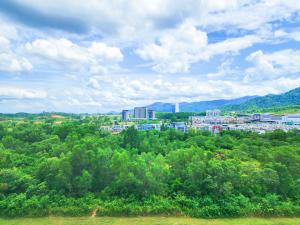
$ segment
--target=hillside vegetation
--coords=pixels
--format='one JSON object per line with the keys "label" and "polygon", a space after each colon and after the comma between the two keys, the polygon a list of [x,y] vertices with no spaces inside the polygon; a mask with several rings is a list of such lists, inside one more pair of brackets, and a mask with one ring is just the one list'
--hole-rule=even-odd
{"label": "hillside vegetation", "polygon": [[168,128],[160,131],[139,132],[133,128],[116,135],[99,130],[99,120],[88,118],[81,121],[73,121],[57,124],[46,121],[39,123],[9,120],[0,123],[0,217],[64,215],[80,216],[89,215],[94,211],[98,216],[143,215],[182,215],[207,218],[216,217],[259,216],[300,216],[300,136],[294,132],[286,133],[278,131],[261,135],[255,133],[225,132],[218,136],[212,136],[207,132],[196,132],[182,133]]}
{"label": "hillside vegetation", "polygon": [[[259,97],[255,96],[247,96],[239,98],[226,100],[222,99],[218,100],[207,101],[191,102],[183,102],[179,103],[181,113],[182,112],[187,112],[191,113],[196,112],[204,112],[210,109],[220,109],[225,112],[232,111],[247,112],[251,113],[260,112],[290,113],[299,112],[300,104],[300,87],[287,92],[282,94],[276,95],[268,95]],[[158,112],[172,112],[174,104],[168,103],[157,102],[148,106],[149,108],[154,110]]]}
{"label": "hillside vegetation", "polygon": [[[220,108],[224,106],[224,105],[233,104],[238,104],[246,101],[255,97],[256,96],[247,96],[243,97],[234,99],[223,99],[207,101],[191,102],[183,102],[179,103],[180,112],[201,112],[206,110]],[[157,102],[147,106],[147,107],[158,112],[173,112],[174,104],[170,103]]]}
{"label": "hillside vegetation", "polygon": [[277,95],[268,95],[251,99],[239,104],[234,104],[226,105],[222,107],[223,110],[236,111],[255,111],[263,109],[272,108],[278,108],[287,107],[300,106],[300,87],[299,87],[283,94]]}

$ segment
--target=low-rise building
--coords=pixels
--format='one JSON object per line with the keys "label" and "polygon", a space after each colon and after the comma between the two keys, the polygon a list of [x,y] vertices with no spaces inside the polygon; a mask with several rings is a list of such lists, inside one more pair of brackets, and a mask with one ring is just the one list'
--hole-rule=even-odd
{"label": "low-rise building", "polygon": [[161,124],[139,124],[135,125],[136,129],[141,131],[154,130],[160,131],[161,129]]}
{"label": "low-rise building", "polygon": [[186,132],[187,130],[187,123],[185,122],[173,122],[171,125],[171,127],[179,131]]}
{"label": "low-rise building", "polygon": [[256,122],[257,120],[257,122],[261,120],[261,114],[255,113],[257,114],[252,114],[251,116],[251,120],[252,122]]}
{"label": "low-rise building", "polygon": [[221,113],[221,111],[217,109],[213,110],[207,110],[206,112],[206,116],[209,117],[220,117]]}
{"label": "low-rise building", "polygon": [[230,116],[221,116],[217,117],[205,116],[192,116],[188,118],[191,122],[191,125],[194,126],[200,126],[202,124],[224,124],[237,123],[238,119]]}
{"label": "low-rise building", "polygon": [[282,121],[282,116],[280,115],[266,114],[262,114],[260,120],[262,122],[278,123],[281,123]]}
{"label": "low-rise building", "polygon": [[287,115],[282,117],[282,122],[287,124],[291,124],[300,125],[300,114],[289,114]]}
{"label": "low-rise building", "polygon": [[100,129],[103,130],[108,131],[114,133],[119,133],[128,128],[130,126],[126,125],[113,125],[109,126],[101,126]]}

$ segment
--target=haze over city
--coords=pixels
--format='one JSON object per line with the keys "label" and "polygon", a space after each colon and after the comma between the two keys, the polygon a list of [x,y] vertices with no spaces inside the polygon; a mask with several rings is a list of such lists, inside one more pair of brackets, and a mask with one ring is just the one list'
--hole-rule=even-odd
{"label": "haze over city", "polygon": [[167,102],[198,101],[218,99],[228,99],[254,95],[279,94],[300,86],[300,12],[300,3],[295,0],[280,1],[276,0],[243,0],[211,1],[207,0],[179,1],[170,0],[152,1],[141,0],[137,1],[127,1],[65,0],[63,4],[59,1],[10,0],[0,2],[0,106],[1,112],[36,112],[49,111],[72,112],[107,112],[147,105],[158,101]]}

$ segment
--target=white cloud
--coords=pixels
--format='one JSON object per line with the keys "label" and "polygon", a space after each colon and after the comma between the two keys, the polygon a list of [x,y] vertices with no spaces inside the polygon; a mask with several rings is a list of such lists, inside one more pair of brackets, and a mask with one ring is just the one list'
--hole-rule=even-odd
{"label": "white cloud", "polygon": [[80,46],[74,43],[69,40],[63,38],[61,39],[38,39],[30,43],[26,43],[24,47],[25,52],[39,58],[43,60],[42,63],[46,64],[48,68],[52,66],[55,67],[57,66],[63,69],[78,71],[87,71],[91,73],[106,73],[108,70],[116,67],[117,63],[123,60],[123,55],[119,48],[115,47],[107,46],[106,44],[97,42],[92,42],[89,47]]}
{"label": "white cloud", "polygon": [[300,78],[286,78],[282,77],[257,83],[242,83],[238,80],[234,80],[230,81],[221,79],[214,79],[210,78],[206,79],[201,79],[194,77],[171,79],[169,78],[174,76],[156,76],[149,79],[141,79],[122,76],[103,76],[94,78],[99,86],[99,90],[95,86],[93,90],[88,92],[90,97],[95,100],[102,103],[102,109],[106,108],[108,111],[112,109],[132,108],[134,106],[151,104],[156,101],[172,102],[183,101],[198,101],[218,99],[227,99],[245,96],[248,95],[263,95],[271,93],[280,93],[296,87],[300,86]]}
{"label": "white cloud", "polygon": [[3,99],[42,99],[47,97],[47,93],[45,91],[39,90],[30,90],[25,88],[7,85],[3,86],[0,86],[0,100]]}
{"label": "white cloud", "polygon": [[207,43],[207,37],[206,33],[198,30],[190,23],[185,23],[180,26],[176,29],[168,31],[161,36],[158,44],[153,43],[144,46],[136,51],[139,56],[145,60],[150,60],[154,62],[153,70],[158,72],[165,73],[188,72],[190,65],[193,61],[193,57],[206,47]]}
{"label": "white cloud", "polygon": [[0,36],[0,52],[5,52],[10,51],[10,42],[7,38],[3,37]]}
{"label": "white cloud", "polygon": [[13,54],[7,53],[9,54],[1,53],[0,56],[0,71],[11,72],[13,72],[28,71],[32,69],[32,65],[31,64],[26,58],[22,57],[23,58],[18,58]]}
{"label": "white cloud", "polygon": [[[11,72],[9,77],[3,75],[0,82],[8,80],[13,84],[22,82],[21,86],[0,87],[0,96],[4,99],[18,99],[16,100],[6,100],[6,105],[1,104],[1,108],[22,110],[34,108],[51,111],[98,112],[132,107],[138,105],[144,105],[157,101],[191,101],[238,97],[246,95],[259,95],[282,92],[300,85],[299,72],[299,50],[291,49],[270,53],[265,51],[265,47],[280,43],[279,49],[291,40],[300,41],[299,29],[292,27],[285,27],[285,23],[298,23],[300,6],[296,0],[228,0],[224,1],[216,0],[138,0],[127,1],[119,0],[102,1],[94,0],[64,0],[62,6],[61,1],[14,0],[50,16],[65,17],[80,21],[90,28],[90,32],[75,34],[60,30],[26,26],[22,25],[22,21],[5,21],[0,14],[0,71]],[[247,58],[250,68],[237,54],[253,51]],[[13,72],[19,72],[30,71],[29,76],[13,76]],[[192,74],[188,74],[193,64],[204,61],[200,66],[195,68]],[[263,51],[257,51],[250,48],[258,43]],[[139,67],[140,61],[134,53],[147,62]],[[283,48],[293,48],[290,44]],[[149,64],[154,73],[149,71]],[[244,82],[240,79],[245,75]],[[44,94],[42,90],[48,90]],[[212,36],[212,40],[207,39]],[[205,73],[200,71],[210,71]]]}
{"label": "white cloud", "polygon": [[289,32],[287,32],[283,30],[276,30],[274,33],[274,38],[279,39],[289,39],[294,40],[300,42],[300,30],[296,30]]}
{"label": "white cloud", "polygon": [[115,47],[111,47],[106,45],[107,44],[97,42],[93,42],[89,48],[88,47],[88,52],[95,58],[97,58],[102,61],[107,62],[113,62],[113,63],[122,61],[123,60],[123,56],[119,48]]}
{"label": "white cloud", "polygon": [[0,36],[0,71],[9,72],[13,72],[28,71],[32,69],[32,66],[30,62],[24,57],[19,56],[11,49],[10,42],[7,38],[3,37]]}
{"label": "white cloud", "polygon": [[[225,1],[213,0],[189,0],[184,2],[177,0],[161,0],[149,1],[145,0],[125,2],[121,0],[106,1],[88,0],[83,4],[81,0],[65,0],[63,8],[59,0],[37,2],[32,0],[16,0],[21,4],[25,4],[44,13],[55,12],[53,14],[80,20],[87,24],[91,29],[91,34],[82,35],[72,39],[61,38],[59,33],[43,34],[44,38],[40,38],[26,45],[30,52],[47,58],[59,65],[69,65],[68,69],[85,72],[96,74],[104,74],[119,67],[115,64],[123,60],[123,56],[119,48],[110,46],[129,46],[133,48],[140,46],[136,51],[141,58],[153,63],[152,69],[157,72],[166,73],[188,72],[193,63],[203,60],[210,60],[213,56],[227,53],[236,54],[242,49],[250,47],[255,44],[266,40],[257,32],[270,22],[278,20],[287,20],[300,10],[296,0],[281,1],[277,0],[270,1],[242,0],[229,0]],[[213,44],[207,45],[206,31],[235,30],[239,28],[254,31],[254,35],[248,35],[229,39]],[[88,43],[101,35],[103,42],[94,42],[87,46],[81,46],[77,43]],[[295,39],[299,38],[297,32],[289,35]],[[45,38],[51,35],[59,37]],[[73,40],[82,40],[86,42],[78,42]],[[9,30],[6,25],[3,30]],[[13,29],[8,32],[13,34]],[[177,28],[169,29],[176,26]]]}
{"label": "white cloud", "polygon": [[262,42],[263,38],[258,35],[247,35],[240,37],[236,38],[232,38],[212,44],[208,45],[204,52],[199,54],[198,55],[198,59],[207,60],[216,55],[218,55],[228,53],[237,54],[240,50],[251,47],[252,46],[257,43]]}
{"label": "white cloud", "polygon": [[151,61],[155,64],[152,68],[155,72],[166,73],[188,72],[190,68],[191,64],[201,61],[207,61],[216,55],[229,54],[237,54],[241,50],[253,46],[254,44],[262,42],[265,38],[260,34],[252,35],[248,35],[236,38],[226,39],[226,40],[211,44],[207,44],[207,37],[206,33],[196,29],[197,28],[189,23],[181,26],[171,31],[164,33],[159,39],[159,44],[152,43],[139,48],[136,52],[142,59]]}
{"label": "white cloud", "polygon": [[13,24],[9,23],[6,20],[5,22],[1,20],[1,17],[0,20],[0,34],[4,37],[8,39],[14,40],[18,39],[19,35],[19,34],[16,28]]}
{"label": "white cloud", "polygon": [[232,64],[233,64],[232,60],[228,59],[221,63],[221,64],[218,68],[216,72],[212,73],[208,73],[207,76],[208,78],[213,79],[215,78],[220,79],[226,79],[228,80],[233,79],[240,76],[239,75],[240,71],[239,71],[236,69],[232,68]]}
{"label": "white cloud", "polygon": [[277,78],[281,76],[288,76],[300,72],[300,51],[298,50],[287,49],[268,54],[264,54],[261,50],[254,52],[247,57],[248,61],[254,64],[254,67],[246,68],[246,75],[244,81],[247,82],[259,81],[268,79],[272,79]]}
{"label": "white cloud", "polygon": [[98,30],[105,34],[115,31],[119,34],[121,30],[126,30],[134,35],[138,32],[145,32],[145,30],[152,30],[160,27],[161,23],[172,20],[175,16],[180,21],[190,19],[195,21],[197,26],[218,28],[228,26],[254,30],[271,21],[278,20],[289,19],[295,13],[299,12],[300,7],[297,0],[264,0],[260,1],[254,0],[228,0],[224,1],[216,0],[189,0],[185,1],[177,0],[155,0],[151,1],[145,0],[133,1],[113,0],[109,1],[87,0],[84,3],[80,0],[64,0],[63,8],[59,0],[46,1],[24,0],[17,0],[19,3],[26,4],[39,10],[45,13],[54,12],[58,15],[82,19]]}
{"label": "white cloud", "polygon": [[232,27],[245,29],[250,30],[255,30],[259,29],[266,24],[273,21],[283,20],[292,18],[293,14],[298,13],[300,9],[300,5],[299,5],[297,0],[265,0],[261,1],[251,0],[242,0],[237,2],[237,6],[233,8],[228,8],[218,13],[207,13],[207,16],[201,18],[203,19],[198,23],[208,27]]}
{"label": "white cloud", "polygon": [[[55,84],[51,86],[47,86],[47,93],[44,93],[38,84],[25,84],[22,88],[11,86],[8,88],[4,87],[0,87],[0,96],[4,99],[9,99],[1,101],[1,105],[5,111],[31,111],[38,112],[45,111],[88,112],[107,112],[113,110],[119,110],[136,106],[141,106],[150,104],[156,101],[172,102],[185,101],[198,101],[218,99],[227,99],[245,96],[246,95],[263,95],[271,93],[280,93],[296,87],[300,86],[300,78],[287,78],[281,77],[263,82],[251,83],[242,83],[239,81],[232,81],[216,79],[199,79],[199,77],[181,77],[175,78],[171,75],[167,76],[157,76],[146,79],[139,79],[138,74],[135,77],[123,75],[112,75],[96,76],[86,80],[87,81],[73,82],[68,86],[63,86],[59,87]],[[95,85],[93,88],[90,87],[92,81]],[[26,99],[26,103],[22,99]],[[15,100],[8,100],[11,98]]]}
{"label": "white cloud", "polygon": [[90,78],[88,82],[88,86],[89,86],[95,89],[100,89],[101,88],[99,83],[97,79],[93,77],[91,78]]}

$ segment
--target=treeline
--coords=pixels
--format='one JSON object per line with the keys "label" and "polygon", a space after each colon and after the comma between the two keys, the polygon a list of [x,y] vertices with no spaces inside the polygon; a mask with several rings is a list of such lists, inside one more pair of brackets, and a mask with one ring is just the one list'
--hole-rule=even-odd
{"label": "treeline", "polygon": [[185,112],[169,113],[157,112],[156,115],[157,119],[164,120],[171,120],[169,121],[174,122],[187,121],[190,116],[204,116],[207,114],[204,112]]}
{"label": "treeline", "polygon": [[255,108],[249,109],[245,111],[241,111],[241,112],[248,113],[266,113],[283,114],[299,114],[300,112],[300,105],[297,105],[293,106],[280,107],[266,108]]}
{"label": "treeline", "polygon": [[285,133],[279,130],[263,135],[248,132],[232,131],[225,132],[218,136],[213,136],[209,133],[197,131],[185,133],[178,132],[172,129],[166,129],[160,132],[155,131],[139,132],[132,127],[117,135],[101,131],[97,123],[77,121],[59,124],[14,123],[10,122],[0,123],[0,217],[58,215],[86,215],[97,209],[97,215],[150,215],[154,214],[177,215],[187,215],[197,217],[265,216],[300,216],[300,136],[295,132]]}

